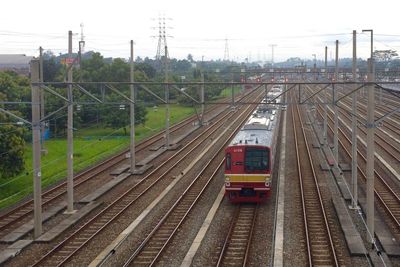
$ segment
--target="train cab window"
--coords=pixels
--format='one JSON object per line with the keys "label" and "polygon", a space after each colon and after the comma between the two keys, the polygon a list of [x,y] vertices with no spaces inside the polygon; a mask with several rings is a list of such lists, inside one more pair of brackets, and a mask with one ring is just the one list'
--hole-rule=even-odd
{"label": "train cab window", "polygon": [[266,148],[252,148],[250,147],[246,149],[245,156],[245,170],[248,171],[264,171],[269,170],[269,150]]}
{"label": "train cab window", "polygon": [[231,155],[232,154],[228,153],[226,155],[226,167],[225,165],[226,170],[231,170]]}

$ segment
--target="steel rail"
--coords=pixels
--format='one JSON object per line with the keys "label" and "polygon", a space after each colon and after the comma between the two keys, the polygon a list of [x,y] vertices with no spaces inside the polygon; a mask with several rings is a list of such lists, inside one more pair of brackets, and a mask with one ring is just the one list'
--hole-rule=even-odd
{"label": "steel rail", "polygon": [[[32,266],[37,266],[43,263],[60,251],[63,255],[58,255],[58,261],[56,266],[60,266],[66,263],[74,255],[79,251],[90,241],[102,231],[106,227],[117,219],[121,214],[135,203],[141,197],[151,189],[167,175],[175,166],[195,149],[200,146],[203,142],[207,141],[209,136],[210,136],[219,129],[218,122],[223,120],[226,116],[230,115],[233,116],[233,113],[228,113],[221,117],[213,126],[206,130],[207,135],[203,134],[196,137],[161,164],[140,181],[102,210],[96,215],[76,230],[68,237],[62,241],[35,263]],[[192,148],[183,156],[162,174],[156,177],[154,181],[150,181],[150,177],[168,163],[170,162],[193,143],[196,146]],[[75,245],[73,251],[63,252],[62,249],[80,233],[82,237],[85,230],[86,232],[86,236],[80,239],[79,244]],[[151,183],[147,187],[140,192],[135,192],[136,189],[143,184],[146,185],[146,183]],[[101,221],[101,217],[102,215],[104,220],[101,225],[97,224],[94,229],[90,228],[97,220]],[[194,143],[200,140],[198,144]],[[126,199],[124,204],[124,198]]]}
{"label": "steel rail", "polygon": [[[254,108],[249,107],[236,119],[234,123],[241,118],[241,121],[238,125],[232,132],[219,149],[206,164],[205,166],[195,178],[185,191],[178,199],[169,210],[161,219],[158,223],[153,229],[146,237],[128,259],[123,266],[129,266],[140,254],[146,247],[146,246],[150,241],[157,233],[157,232],[172,215],[174,211],[178,208],[181,203],[183,203],[184,198],[190,191],[197,181],[202,178],[202,174],[217,156],[217,155],[223,151],[225,144],[229,142],[229,141],[240,128],[241,126],[246,120],[251,113]],[[172,229],[169,230],[170,232],[167,238],[158,250],[152,259],[148,263],[149,266],[154,266],[158,260],[162,253],[189,213],[197,202],[200,197],[215,175],[218,170],[223,164],[224,160],[219,163],[218,167],[207,181],[205,185],[202,188],[200,193],[196,193],[196,198],[190,203],[185,206],[189,205],[186,211],[184,207],[182,211],[184,214]],[[184,206],[185,204],[181,204]]]}
{"label": "steel rail", "polygon": [[[74,178],[74,188],[75,188],[85,182],[90,180],[111,167],[125,160],[125,155],[129,150],[125,149],[125,150],[101,162],[78,174]],[[33,199],[31,199],[17,206],[4,214],[0,215],[0,231],[3,231],[7,227],[16,222],[33,213]],[[42,194],[43,201],[42,206],[47,204],[62,196],[66,193],[66,188],[67,182],[65,181],[48,190]],[[164,130],[144,140],[137,145],[137,153],[145,149],[149,146],[162,139],[165,131]],[[178,130],[189,124],[197,118],[192,116],[174,125],[173,132]],[[85,177],[88,173],[90,176]]]}
{"label": "steel rail", "polygon": [[[90,180],[99,174],[111,167],[116,165],[125,160],[125,155],[130,149],[124,149],[124,150],[89,168],[77,174],[74,178],[74,188],[83,183]],[[0,233],[6,228],[18,221],[20,221],[29,215],[33,213],[33,199],[30,199],[16,206],[0,216]],[[51,188],[42,194],[42,198],[43,200],[42,205],[46,205],[58,198],[62,196],[66,193],[66,186],[67,182],[63,180],[63,182]],[[137,147],[138,151],[137,152],[141,151],[149,146],[162,139],[165,132],[165,130],[163,130],[158,133],[145,139],[138,143]],[[173,125],[171,131],[174,132],[184,127],[197,119],[197,115],[193,115]],[[205,112],[210,113],[216,109],[216,105]],[[241,99],[247,96],[246,95],[242,95]],[[83,177],[89,173],[89,177],[85,177]],[[110,163],[115,160],[117,162]]]}
{"label": "steel rail", "polygon": [[[244,252],[242,256],[242,262],[239,264],[243,267],[246,267],[250,249],[250,248],[255,226],[255,222],[258,214],[258,205],[247,205],[241,204],[237,209],[231,221],[229,229],[225,239],[224,244],[219,254],[220,254],[216,266],[218,267],[226,265],[230,265],[234,264],[238,265],[238,260],[235,256],[235,260],[229,259],[227,253],[231,244],[234,244],[235,250],[239,247],[244,247]],[[244,224],[249,227],[246,231],[245,242],[241,239],[238,241],[233,241],[232,238],[234,234],[235,228],[238,224],[242,225]],[[248,208],[244,211],[246,214],[251,212],[252,216],[251,218],[245,218],[241,217],[242,207]]]}
{"label": "steel rail", "polygon": [[[305,232],[307,245],[308,265],[311,266],[321,264],[339,266],[339,264],[334,245],[322,198],[315,172],[311,155],[300,112],[297,104],[296,107],[296,111],[300,125],[297,127],[294,112],[295,107],[292,107],[292,116],[293,128],[295,135],[295,145],[297,161],[297,165],[299,174],[299,181],[302,200],[303,214],[303,218],[305,221]],[[302,149],[306,149],[308,161],[307,165],[311,170],[312,181],[305,179],[310,179],[309,174],[303,175],[304,162],[305,158],[300,158],[300,154],[299,137],[296,132],[300,127],[303,141],[304,139],[304,146]],[[323,240],[327,243],[326,245],[314,244],[313,246],[313,241],[311,240],[317,232],[316,227],[321,227],[321,231],[327,236],[328,240]],[[326,255],[320,251],[322,251],[321,247],[325,246],[325,250],[329,255],[324,258],[316,259],[315,254],[317,250],[316,247],[318,247],[319,255]],[[318,211],[307,208],[310,205],[317,205],[320,209]],[[322,213],[322,218],[315,219],[316,216],[321,216],[316,212]],[[308,216],[312,216],[314,220],[309,220]],[[323,221],[323,225],[318,225],[321,220]],[[313,183],[313,188],[307,188],[312,185]]]}
{"label": "steel rail", "polygon": [[[375,181],[379,182],[375,185],[374,192],[378,199],[381,204],[399,231],[400,231],[400,209],[397,208],[400,206],[400,198],[387,183],[383,177],[374,169],[374,173]],[[339,138],[339,142],[349,158],[351,159],[351,154],[341,140]],[[357,167],[358,171],[366,182],[366,175],[362,169],[358,165]],[[365,156],[357,149],[357,154],[366,162]],[[341,129],[338,129],[341,133],[351,145],[349,138],[345,135]],[[328,127],[332,132],[333,130],[328,123]],[[396,212],[392,210],[397,209]]]}

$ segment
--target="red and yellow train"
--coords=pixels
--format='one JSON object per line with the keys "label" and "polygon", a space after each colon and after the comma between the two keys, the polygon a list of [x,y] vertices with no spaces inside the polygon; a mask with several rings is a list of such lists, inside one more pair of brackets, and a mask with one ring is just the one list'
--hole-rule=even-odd
{"label": "red and yellow train", "polygon": [[225,150],[225,196],[233,203],[253,202],[258,203],[265,202],[269,197],[271,193],[272,173],[275,154],[275,148],[277,136],[279,119],[279,113],[277,108],[271,105],[261,104],[233,139]]}

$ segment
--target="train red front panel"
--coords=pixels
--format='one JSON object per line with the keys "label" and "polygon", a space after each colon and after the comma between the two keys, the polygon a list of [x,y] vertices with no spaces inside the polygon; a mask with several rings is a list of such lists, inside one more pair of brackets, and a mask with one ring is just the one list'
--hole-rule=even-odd
{"label": "train red front panel", "polygon": [[270,151],[268,147],[258,146],[231,146],[226,148],[225,175],[225,194],[232,203],[251,202],[264,202],[269,198],[271,189],[270,164],[265,168],[261,170],[247,170],[249,162],[245,162],[246,149],[249,147],[253,150],[264,150],[270,160]]}

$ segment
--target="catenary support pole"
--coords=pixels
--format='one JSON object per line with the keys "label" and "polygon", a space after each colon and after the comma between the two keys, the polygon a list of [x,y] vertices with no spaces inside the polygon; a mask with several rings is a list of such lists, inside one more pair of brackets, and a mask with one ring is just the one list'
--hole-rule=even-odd
{"label": "catenary support pole", "polygon": [[[130,165],[131,163],[130,170],[132,174],[135,170],[136,163],[135,160],[135,104],[131,102],[130,105]],[[130,42],[130,82],[132,83],[135,81],[134,78],[134,43],[132,39]],[[131,83],[130,88],[131,99],[134,103],[136,101],[135,96],[135,88],[133,84],[132,85]]]}
{"label": "catenary support pole", "polygon": [[[41,188],[41,160],[40,137],[40,98],[39,89],[37,85],[32,85],[32,131],[33,171],[33,178],[34,200],[34,238],[38,238],[42,233],[42,211]],[[39,82],[39,61],[35,59],[30,62],[31,74],[31,82],[35,83]]]}
{"label": "catenary support pole", "polygon": [[[287,84],[285,84],[285,92],[283,95],[283,103],[286,107],[287,110],[287,104],[288,106],[287,99],[288,99],[287,94]],[[286,77],[285,78],[285,83],[287,82]]]}
{"label": "catenary support pole", "polygon": [[[374,152],[375,154],[374,139],[375,129],[374,123],[375,101],[375,97],[374,86],[370,85],[368,88],[367,128],[367,164],[366,168],[367,186],[367,223],[369,232],[371,235],[371,239],[370,241],[373,245],[374,241]],[[373,58],[369,59],[369,67],[368,82],[374,82]]]}
{"label": "catenary support pole", "polygon": [[[337,103],[335,103],[335,102],[337,98],[337,92],[338,86],[333,86],[333,99],[334,119],[334,156],[335,160],[334,167],[338,168],[339,155],[338,150],[338,116]],[[338,70],[338,50],[339,42],[340,41],[336,40],[336,44],[335,63],[335,81],[336,83],[339,79]]]}
{"label": "catenary support pole", "polygon": [[[166,111],[166,128],[165,132],[166,142],[166,149],[169,149],[170,143],[170,135],[169,137],[170,131],[170,115],[169,96],[169,86],[167,83],[165,86],[165,91]],[[165,82],[168,83],[168,49],[166,45],[165,46],[165,53],[164,57],[165,63]]]}
{"label": "catenary support pole", "polygon": [[265,100],[267,100],[268,90],[268,86],[266,83],[264,86],[265,94],[264,98],[265,96]]}
{"label": "catenary support pole", "polygon": [[[323,125],[323,139],[324,145],[326,145],[328,144],[327,137],[327,112],[328,96],[328,92],[326,88],[324,91],[324,95],[325,101],[324,106]],[[327,66],[327,52],[328,48],[329,47],[325,46],[325,71],[326,79],[330,78],[329,77]]]}
{"label": "catenary support pole", "polygon": [[203,125],[204,121],[204,117],[205,105],[204,100],[205,102],[205,97],[204,93],[205,95],[204,80],[204,75],[205,74],[201,73],[201,78],[202,82],[201,89],[201,118],[200,125]]}
{"label": "catenary support pole", "polygon": [[[68,98],[67,123],[67,213],[74,213],[73,184],[73,90],[72,85],[73,84],[68,84],[68,88],[67,92]],[[72,31],[69,31],[68,36],[68,53],[69,61],[71,61],[72,55]],[[72,66],[67,65],[68,69],[67,82],[72,83]]]}
{"label": "catenary support pole", "polygon": [[[44,98],[44,89],[40,87],[40,104],[41,102],[40,109],[40,118],[41,120],[43,119],[45,115]],[[40,54],[40,66],[39,79],[42,84],[44,80],[43,65],[43,48],[41,47],[39,48]],[[41,151],[44,153],[45,153],[44,141],[45,137],[45,125],[44,121],[41,121]]]}
{"label": "catenary support pole", "polygon": [[[231,107],[234,111],[235,107],[234,92],[234,87],[232,83],[231,87]],[[233,83],[233,74],[232,76],[232,81]]]}
{"label": "catenary support pole", "polygon": [[[356,115],[357,111],[357,92],[352,93],[352,195],[353,195],[351,208],[356,209],[358,208],[358,184],[357,177],[358,176],[357,165],[357,119]],[[356,52],[356,32],[354,29],[353,34],[353,50],[352,73],[352,79],[355,83],[356,79],[356,59],[357,61]],[[355,90],[357,86],[356,84],[353,84],[353,90]]]}

